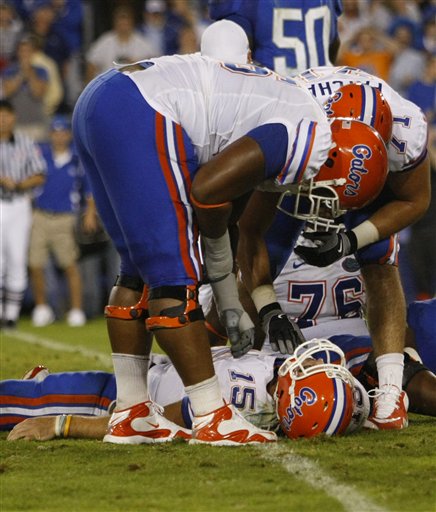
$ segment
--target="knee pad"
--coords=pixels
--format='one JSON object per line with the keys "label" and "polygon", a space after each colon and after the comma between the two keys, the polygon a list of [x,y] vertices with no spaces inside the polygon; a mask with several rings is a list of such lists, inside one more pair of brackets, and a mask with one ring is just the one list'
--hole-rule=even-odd
{"label": "knee pad", "polygon": [[121,286],[135,291],[142,292],[140,300],[134,306],[125,306],[109,305],[105,306],[104,314],[106,318],[112,318],[124,320],[135,320],[148,318],[148,288],[140,278],[132,278],[134,277],[119,275],[115,281],[114,286]]}
{"label": "knee pad", "polygon": [[196,285],[188,285],[186,286],[165,286],[154,289],[150,291],[150,299],[170,298],[182,301],[180,305],[167,308],[161,311],[159,316],[153,316],[146,319],[146,327],[151,331],[161,329],[181,328],[193,322],[200,320],[204,320],[204,316],[198,301],[198,291]]}

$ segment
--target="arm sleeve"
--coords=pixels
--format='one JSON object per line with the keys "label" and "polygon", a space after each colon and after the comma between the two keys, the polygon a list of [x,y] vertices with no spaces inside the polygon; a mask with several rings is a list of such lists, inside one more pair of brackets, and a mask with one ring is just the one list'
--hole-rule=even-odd
{"label": "arm sleeve", "polygon": [[265,159],[265,179],[273,178],[275,186],[282,187],[315,177],[320,168],[327,158],[331,145],[331,131],[328,122],[317,122],[304,117],[296,126],[288,123],[273,122],[257,127],[246,134],[254,139],[261,146]]}
{"label": "arm sleeve", "polygon": [[284,166],[286,162],[288,142],[288,132],[286,127],[280,123],[272,123],[259,126],[247,133],[248,136],[255,140],[261,148],[265,159],[265,179],[276,176]]}

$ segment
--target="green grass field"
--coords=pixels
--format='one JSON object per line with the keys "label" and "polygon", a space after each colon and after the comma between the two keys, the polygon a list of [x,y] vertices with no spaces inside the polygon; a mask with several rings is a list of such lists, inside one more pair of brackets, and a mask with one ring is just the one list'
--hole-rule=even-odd
{"label": "green grass field", "polygon": [[[302,511],[436,511],[436,418],[411,415],[409,428],[398,433],[362,432],[346,438],[318,438],[314,440],[280,441],[276,446],[235,448],[191,446],[181,443],[158,446],[115,446],[97,441],[59,440],[47,442],[6,442],[6,434],[0,434],[1,457],[0,470],[0,511],[143,511],[149,512],[172,511],[178,512],[203,511]],[[96,320],[81,328],[70,328],[61,322],[35,330],[25,318],[15,333],[1,333],[1,360],[0,379],[20,378],[26,370],[38,364],[45,364],[52,372],[91,369],[109,370],[111,365],[104,321]]]}

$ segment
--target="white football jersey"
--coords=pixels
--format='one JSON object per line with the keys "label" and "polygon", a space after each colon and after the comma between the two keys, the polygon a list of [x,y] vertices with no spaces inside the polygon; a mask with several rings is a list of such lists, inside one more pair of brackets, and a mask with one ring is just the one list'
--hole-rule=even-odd
{"label": "white football jersey", "polygon": [[[278,425],[274,400],[267,390],[267,386],[275,376],[275,370],[286,358],[281,353],[266,353],[252,350],[239,359],[234,359],[228,347],[212,347],[212,354],[215,371],[218,377],[224,399],[228,402],[233,404],[246,419],[258,427],[273,430],[277,429]],[[163,406],[182,400],[186,396],[182,382],[171,362],[154,365],[150,368],[148,376],[149,391],[151,399]],[[352,420],[347,430],[347,434],[359,429],[368,415],[369,405],[369,400],[365,390],[355,378],[355,400]]]}
{"label": "white football jersey", "polygon": [[320,268],[307,264],[294,253],[290,257],[274,282],[274,287],[277,297],[285,312],[293,318],[299,321],[300,326],[307,327],[321,323],[336,320],[342,318],[349,318],[362,316],[362,310],[365,300],[364,287],[359,265],[353,256],[348,256],[327,267]]}
{"label": "white football jersey", "polygon": [[342,86],[351,83],[363,83],[380,89],[391,108],[393,117],[393,130],[391,140],[388,146],[389,166],[390,173],[409,169],[425,154],[427,142],[427,123],[424,115],[418,106],[402,97],[383,80],[361,70],[349,67],[325,67],[312,68],[292,78],[300,85],[310,91],[319,104],[323,106],[330,95]]}
{"label": "white football jersey", "polygon": [[306,89],[291,84],[283,77],[266,68],[249,65],[226,64],[197,54],[162,57],[141,63],[148,69],[125,73],[136,85],[147,103],[170,120],[181,125],[187,133],[196,150],[200,164],[207,162],[216,154],[251,130],[265,124],[282,123],[288,131],[287,159],[291,181],[296,174],[301,163],[305,163],[304,177],[309,178],[314,176],[327,157],[331,144],[331,131],[324,112]]}
{"label": "white football jersey", "polygon": [[[252,350],[238,360],[232,357],[229,347],[213,347],[212,352],[214,367],[219,380],[224,399],[235,406],[247,420],[262,428],[275,429],[278,423],[275,411],[275,406],[272,396],[267,393],[267,386],[274,376],[274,364],[278,357],[284,359],[283,354],[261,352]],[[150,368],[148,378],[150,395],[153,400],[163,406],[180,400],[186,395],[183,384],[175,368],[170,362],[166,364],[158,364]]]}

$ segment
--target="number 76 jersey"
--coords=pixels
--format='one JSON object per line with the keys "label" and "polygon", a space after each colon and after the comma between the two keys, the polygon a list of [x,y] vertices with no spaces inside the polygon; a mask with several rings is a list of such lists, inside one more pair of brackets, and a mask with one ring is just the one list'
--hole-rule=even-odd
{"label": "number 76 jersey", "polygon": [[313,337],[324,337],[340,333],[348,333],[358,335],[367,335],[367,330],[363,317],[363,308],[365,301],[365,293],[359,265],[353,256],[346,257],[327,267],[320,268],[308,265],[293,253],[273,283],[275,291],[284,312],[296,320],[303,331],[307,340]]}

